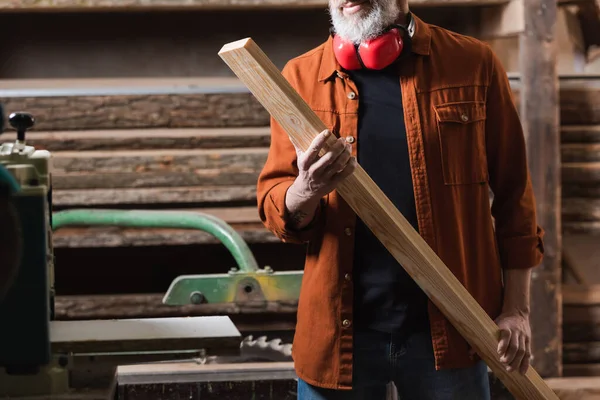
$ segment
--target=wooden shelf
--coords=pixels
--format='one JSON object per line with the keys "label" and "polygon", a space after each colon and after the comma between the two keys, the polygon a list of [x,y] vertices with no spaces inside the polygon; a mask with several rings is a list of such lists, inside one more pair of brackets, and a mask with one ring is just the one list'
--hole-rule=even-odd
{"label": "wooden shelf", "polygon": [[[91,12],[114,11],[159,11],[196,9],[203,10],[260,9],[286,9],[323,8],[327,6],[327,1],[323,0],[52,0],[26,1],[0,0],[0,12]],[[411,7],[415,8],[426,7],[465,6],[487,6],[507,3],[511,0],[411,0]]]}

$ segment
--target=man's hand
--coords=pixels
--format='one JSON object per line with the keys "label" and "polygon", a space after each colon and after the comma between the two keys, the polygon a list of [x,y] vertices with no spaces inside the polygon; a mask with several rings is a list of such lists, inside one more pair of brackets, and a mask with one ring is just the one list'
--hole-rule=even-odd
{"label": "man's hand", "polygon": [[506,367],[507,371],[519,370],[522,374],[526,373],[529,367],[531,359],[531,332],[528,314],[516,310],[504,312],[495,320],[500,329],[500,340],[498,344],[498,352],[500,356],[500,360]]}
{"label": "man's hand", "polygon": [[322,157],[319,157],[319,153],[324,147],[327,140],[331,134],[327,129],[318,135],[313,141],[305,153],[296,147],[298,162],[299,175],[294,183],[295,194],[301,197],[308,198],[320,198],[334,190],[338,183],[351,174],[355,169],[357,164],[355,159],[351,155],[351,145],[346,142],[343,137],[338,138]]}
{"label": "man's hand", "polygon": [[286,198],[286,206],[297,228],[301,228],[311,221],[319,201],[324,196],[333,191],[340,182],[353,173],[357,165],[356,159],[351,156],[351,146],[342,138],[338,138],[327,150],[323,156],[319,157],[319,153],[324,147],[327,140],[331,134],[327,129],[318,135],[313,141],[305,153],[296,147],[299,175],[287,191]]}

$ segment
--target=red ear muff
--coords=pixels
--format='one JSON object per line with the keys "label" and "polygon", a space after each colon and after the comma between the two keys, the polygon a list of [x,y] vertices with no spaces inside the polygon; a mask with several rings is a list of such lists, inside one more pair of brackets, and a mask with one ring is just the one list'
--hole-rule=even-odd
{"label": "red ear muff", "polygon": [[357,48],[353,43],[347,42],[335,35],[333,41],[334,54],[342,67],[347,70],[356,70],[364,67],[370,69],[380,70],[392,64],[400,55],[404,47],[404,43],[399,29],[394,27],[380,36],[368,41],[361,43]]}
{"label": "red ear muff", "polygon": [[355,46],[353,43],[346,41],[342,39],[338,36],[334,34],[333,41],[333,47],[335,55],[339,63],[344,69],[349,70],[356,70],[362,67],[359,60]]}
{"label": "red ear muff", "polygon": [[363,64],[368,69],[380,70],[392,64],[400,55],[403,49],[403,41],[399,31],[397,28],[393,28],[382,35],[372,40],[360,44],[358,51]]}

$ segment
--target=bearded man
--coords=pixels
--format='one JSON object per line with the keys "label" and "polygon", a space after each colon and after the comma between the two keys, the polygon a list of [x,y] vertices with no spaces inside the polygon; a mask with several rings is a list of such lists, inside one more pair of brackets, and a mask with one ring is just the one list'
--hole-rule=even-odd
{"label": "bearded man", "polygon": [[[543,230],[537,225],[534,195],[527,166],[524,136],[505,70],[486,43],[426,23],[410,12],[407,0],[329,0],[332,32],[323,44],[289,61],[281,72],[329,128],[316,137],[307,152],[296,149],[280,125],[271,119],[271,149],[257,185],[258,210],[264,224],[284,242],[305,244],[307,250],[293,349],[299,400],[384,399],[388,382],[394,382],[402,400],[489,400],[487,366],[335,190],[336,186],[360,164],[502,330],[497,355],[511,373],[526,373],[530,360],[529,288],[531,271],[543,258]],[[338,138],[334,145],[323,148],[329,134]]]}

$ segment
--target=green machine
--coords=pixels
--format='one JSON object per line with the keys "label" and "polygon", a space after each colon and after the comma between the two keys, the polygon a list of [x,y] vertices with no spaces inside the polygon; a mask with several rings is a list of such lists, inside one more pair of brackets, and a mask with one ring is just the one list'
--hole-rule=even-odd
{"label": "green machine", "polygon": [[17,140],[12,143],[5,143],[0,146],[0,175],[5,184],[0,183],[2,196],[0,213],[10,222],[0,221],[2,227],[2,253],[9,259],[2,267],[4,271],[4,282],[0,282],[0,321],[7,328],[0,330],[0,365],[5,365],[8,372],[26,372],[35,371],[50,361],[49,330],[49,322],[52,317],[54,292],[53,287],[53,259],[50,226],[50,211],[51,197],[49,169],[50,156],[49,152],[35,149],[25,144],[25,131],[34,125],[33,116],[23,113],[18,113],[10,116],[10,122],[17,132]]}
{"label": "green machine", "polygon": [[[162,302],[168,305],[227,303],[266,308],[270,302],[294,302],[298,300],[303,271],[277,272],[268,267],[260,268],[246,243],[232,227],[216,217],[203,213],[148,210],[70,210],[52,213],[52,158],[50,152],[26,145],[26,131],[35,125],[35,117],[23,111],[9,115],[8,122],[16,132],[16,140],[0,144],[0,320],[3,328],[0,332],[0,398],[16,398],[36,396],[46,399],[80,390],[101,390],[103,394],[97,398],[113,399],[115,395],[117,365],[192,358],[196,355],[238,357],[244,343],[263,344],[264,340],[243,340],[240,333],[227,316],[97,321],[55,321],[54,316],[54,270],[56,261],[53,252],[52,233],[62,227],[107,225],[144,228],[155,227],[202,230],[215,236],[231,253],[238,266],[221,274],[180,276],[172,282]],[[0,134],[5,126],[4,113],[0,106]]]}

